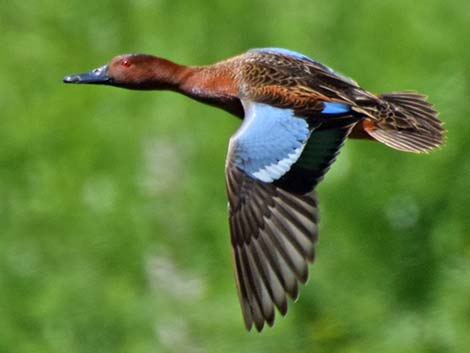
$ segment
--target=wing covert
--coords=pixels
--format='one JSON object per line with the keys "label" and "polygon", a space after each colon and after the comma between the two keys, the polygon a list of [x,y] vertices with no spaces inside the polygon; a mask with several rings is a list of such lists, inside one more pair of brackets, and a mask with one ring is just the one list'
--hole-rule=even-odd
{"label": "wing covert", "polygon": [[238,168],[253,178],[266,182],[271,182],[278,179],[287,172],[300,156],[311,132],[309,126],[305,119],[295,116],[295,112],[291,109],[285,109],[273,107],[266,104],[243,101],[245,112],[245,119],[240,127],[229,141],[229,157]]}

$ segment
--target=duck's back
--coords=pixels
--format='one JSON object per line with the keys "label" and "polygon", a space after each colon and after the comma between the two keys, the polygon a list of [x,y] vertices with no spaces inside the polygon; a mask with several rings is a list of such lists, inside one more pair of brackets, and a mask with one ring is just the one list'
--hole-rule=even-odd
{"label": "duck's back", "polygon": [[239,83],[241,97],[259,102],[270,104],[275,106],[317,112],[321,107],[321,103],[330,101],[345,102],[352,104],[358,95],[363,96],[369,94],[358,86],[356,82],[338,73],[315,60],[297,52],[278,48],[261,48],[250,50],[239,58],[237,79]]}

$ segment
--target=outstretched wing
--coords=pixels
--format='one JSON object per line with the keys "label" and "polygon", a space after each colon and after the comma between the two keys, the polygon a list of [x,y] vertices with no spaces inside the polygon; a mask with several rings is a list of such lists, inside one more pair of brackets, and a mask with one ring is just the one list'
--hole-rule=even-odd
{"label": "outstretched wing", "polygon": [[283,316],[287,311],[287,295],[294,299],[298,297],[298,282],[305,283],[308,276],[308,263],[314,260],[314,245],[318,236],[317,224],[318,220],[317,202],[314,194],[297,195],[285,191],[271,183],[265,183],[247,175],[231,162],[229,162],[226,171],[227,190],[229,201],[229,220],[237,286],[239,298],[246,328],[250,330],[254,322],[258,331],[262,331],[265,321],[271,326],[274,322],[276,307]]}
{"label": "outstretched wing", "polygon": [[[276,307],[283,316],[287,311],[287,297],[298,298],[298,283],[305,283],[308,276],[308,264],[314,260],[314,248],[318,235],[318,204],[312,189],[327,170],[342,144],[348,130],[343,124],[326,127],[310,128],[305,119],[296,116],[293,110],[276,108],[263,104],[243,101],[246,113],[243,124],[230,140],[226,166],[226,179],[229,202],[229,220],[238,292],[246,328],[250,330],[253,324],[260,331],[266,323],[273,325]],[[332,105],[324,114],[338,114]]]}

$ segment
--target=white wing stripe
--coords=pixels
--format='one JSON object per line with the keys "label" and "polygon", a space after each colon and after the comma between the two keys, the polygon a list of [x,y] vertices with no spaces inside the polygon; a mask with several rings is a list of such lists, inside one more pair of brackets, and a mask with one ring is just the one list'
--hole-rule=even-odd
{"label": "white wing stripe", "polygon": [[278,179],[283,175],[290,170],[291,166],[297,161],[301,154],[306,144],[302,144],[301,146],[295,149],[293,153],[288,154],[288,157],[285,158],[276,163],[273,163],[260,169],[256,172],[252,173],[256,178],[264,182],[271,182]]}

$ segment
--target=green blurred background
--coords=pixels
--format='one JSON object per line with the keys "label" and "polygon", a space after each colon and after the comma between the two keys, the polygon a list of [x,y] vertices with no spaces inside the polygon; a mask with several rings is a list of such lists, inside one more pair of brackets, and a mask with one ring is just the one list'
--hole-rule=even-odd
{"label": "green blurred background", "polygon": [[[246,0],[229,1],[121,0],[89,1],[73,0],[3,1],[0,5],[1,52],[0,63],[0,353],[65,352],[69,353],[230,352],[381,352],[470,352],[470,88],[470,4],[469,0],[383,1],[296,0],[292,1]],[[261,334],[244,332],[231,266],[223,169],[228,139],[240,123],[226,113],[168,92],[135,92],[100,86],[64,86],[62,76],[104,65],[113,55],[129,52],[148,52],[186,64],[208,64],[242,52],[249,48],[266,46],[286,47],[307,54],[348,75],[374,93],[413,88],[430,96],[449,132],[446,147],[429,155],[404,154],[371,142],[349,141],[319,190],[322,216],[320,244],[308,285],[301,290],[300,300],[290,307],[289,315]]]}

